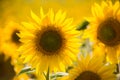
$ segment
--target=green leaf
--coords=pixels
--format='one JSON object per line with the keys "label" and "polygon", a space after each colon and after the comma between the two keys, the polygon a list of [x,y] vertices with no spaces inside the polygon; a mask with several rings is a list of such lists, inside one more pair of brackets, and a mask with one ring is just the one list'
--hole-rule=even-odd
{"label": "green leaf", "polygon": [[30,73],[35,71],[35,69],[31,69],[31,67],[26,67],[24,68],[19,72],[17,76],[18,76],[24,73]]}
{"label": "green leaf", "polygon": [[77,26],[77,30],[82,30],[86,29],[89,23],[89,22],[85,20],[86,21],[84,21],[80,24]]}
{"label": "green leaf", "polygon": [[68,71],[70,70],[74,67],[72,66],[68,66],[68,69],[67,67],[66,72],[70,72]]}
{"label": "green leaf", "polygon": [[67,76],[68,74],[69,73],[62,72],[58,72],[53,74],[49,77],[52,79],[55,79],[56,80],[57,77]]}

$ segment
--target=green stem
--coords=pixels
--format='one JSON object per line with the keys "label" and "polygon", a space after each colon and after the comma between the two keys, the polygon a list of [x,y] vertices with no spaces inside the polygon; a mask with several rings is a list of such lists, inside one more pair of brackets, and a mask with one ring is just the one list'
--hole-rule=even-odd
{"label": "green stem", "polygon": [[118,74],[120,71],[119,63],[117,64],[118,68]]}
{"label": "green stem", "polygon": [[49,74],[49,67],[48,69],[46,77],[46,80],[49,80],[50,75]]}
{"label": "green stem", "polygon": [[120,71],[119,64],[116,64],[117,67],[115,72],[113,73],[118,74],[120,73]]}

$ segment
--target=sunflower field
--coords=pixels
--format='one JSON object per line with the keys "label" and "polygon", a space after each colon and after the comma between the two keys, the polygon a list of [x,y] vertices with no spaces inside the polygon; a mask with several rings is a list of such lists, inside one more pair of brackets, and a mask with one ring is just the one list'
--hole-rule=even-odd
{"label": "sunflower field", "polygon": [[120,80],[120,0],[0,0],[0,80]]}

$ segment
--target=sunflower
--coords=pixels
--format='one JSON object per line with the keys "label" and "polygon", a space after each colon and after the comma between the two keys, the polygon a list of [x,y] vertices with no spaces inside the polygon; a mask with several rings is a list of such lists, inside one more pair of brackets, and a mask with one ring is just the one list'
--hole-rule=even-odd
{"label": "sunflower", "polygon": [[19,46],[20,46],[21,42],[19,40],[19,36],[18,38],[17,33],[19,33],[20,27],[21,26],[13,21],[8,21],[8,22],[5,26],[5,28],[4,26],[2,30],[3,30],[1,37],[2,36],[1,38],[2,42],[2,47],[3,53],[4,53],[10,57],[15,58],[19,57],[18,56],[18,53],[16,51]]}
{"label": "sunflower", "polygon": [[103,1],[101,5],[101,6],[97,4],[95,4],[92,8],[93,17],[88,19],[88,20],[90,23],[90,25],[86,31],[85,36],[85,37],[89,37],[94,43],[97,47],[97,48],[101,49],[100,54],[101,52],[102,51],[107,56],[107,60],[112,63],[117,63],[120,56],[118,56],[120,53],[120,12],[119,5],[120,7],[119,1],[116,1],[113,5],[111,1],[106,1],[108,2]]}
{"label": "sunflower", "polygon": [[81,58],[82,59],[78,60],[78,64],[77,65],[73,67],[74,68],[69,71],[69,75],[62,78],[62,80],[116,80],[116,77],[114,73],[113,73],[116,67],[115,65],[111,64],[109,64],[103,63],[103,57],[97,57],[96,59],[96,56],[91,56],[87,55],[86,57],[81,56]]}
{"label": "sunflower", "polygon": [[30,80],[30,79],[27,74],[22,74],[18,76],[15,76],[13,80]]}
{"label": "sunflower", "polygon": [[0,52],[2,52],[1,48],[2,50],[1,46],[2,44],[1,37],[2,33],[2,29],[0,27]]}
{"label": "sunflower", "polygon": [[75,60],[76,56],[76,55],[79,51],[79,40],[78,35],[79,37],[79,33],[76,29],[75,31],[75,27],[72,23],[72,18],[65,19],[66,13],[67,12],[63,12],[63,14],[61,10],[59,10],[55,15],[52,9],[49,10],[47,14],[44,14],[44,13],[41,7],[40,12],[40,17],[38,17],[35,13],[31,11],[31,15],[32,19],[31,18],[30,22],[24,22],[22,23],[24,27],[20,32],[19,37],[20,35],[20,40],[23,44],[19,49],[20,52],[22,56],[21,58],[23,58],[25,63],[28,62],[29,62],[31,66],[32,64],[32,68],[36,68],[37,74],[38,74],[44,71],[47,71],[48,67],[51,73],[51,71],[52,71],[56,71],[55,72],[59,70],[64,72],[67,65],[71,65],[73,60]]}
{"label": "sunflower", "polygon": [[14,78],[15,74],[14,68],[12,64],[11,66],[11,59],[9,57],[6,61],[5,58],[5,56],[7,56],[2,53],[0,53],[0,79],[3,80],[12,80]]}

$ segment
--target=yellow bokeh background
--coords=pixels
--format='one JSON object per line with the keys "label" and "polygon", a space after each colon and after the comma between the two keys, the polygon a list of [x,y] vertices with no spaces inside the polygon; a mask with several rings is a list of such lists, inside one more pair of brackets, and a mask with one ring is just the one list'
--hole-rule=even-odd
{"label": "yellow bokeh background", "polygon": [[76,23],[79,23],[84,20],[84,17],[88,17],[91,16],[91,5],[95,3],[93,2],[97,2],[97,3],[101,1],[102,0],[1,0],[0,3],[0,21],[1,19],[0,23],[2,27],[5,24],[6,20],[13,19],[15,19],[15,21],[22,22],[20,21],[26,20],[29,15],[30,17],[30,10],[33,10],[38,16],[39,14],[40,7],[42,7],[46,13],[49,10],[47,9],[53,8],[53,9],[55,12],[59,10],[59,9],[63,9],[62,10],[67,12],[67,16],[69,17],[73,17]]}

